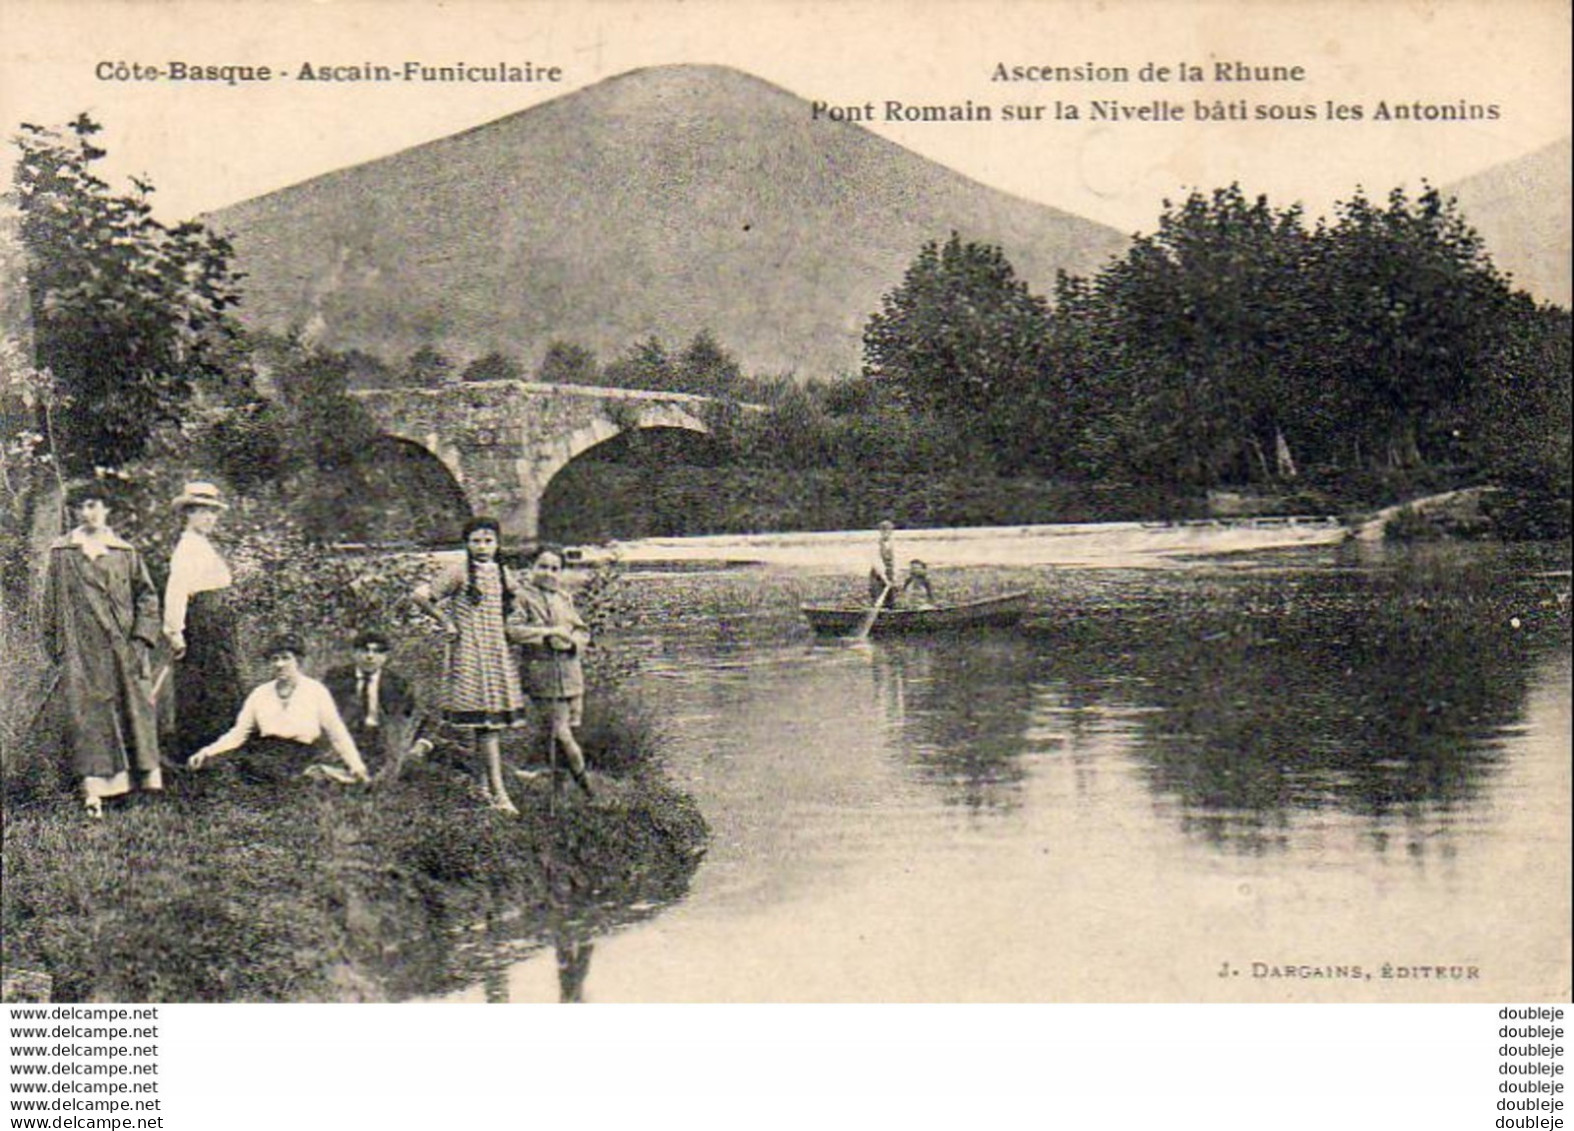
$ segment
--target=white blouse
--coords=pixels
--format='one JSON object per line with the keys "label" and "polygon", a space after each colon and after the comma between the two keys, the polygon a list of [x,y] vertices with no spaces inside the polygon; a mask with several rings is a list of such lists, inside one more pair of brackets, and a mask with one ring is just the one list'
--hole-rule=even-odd
{"label": "white blouse", "polygon": [[232,584],[232,575],[228,565],[206,537],[188,529],[182,533],[172,553],[164,606],[164,627],[166,634],[171,636],[184,632],[189,599],[193,594],[227,588]]}
{"label": "white blouse", "polygon": [[318,681],[300,674],[288,700],[280,698],[276,681],[270,681],[257,687],[249,694],[233,727],[205,748],[210,756],[241,748],[254,733],[313,745],[325,732],[335,751],[349,768],[364,774],[364,764],[327,688]]}

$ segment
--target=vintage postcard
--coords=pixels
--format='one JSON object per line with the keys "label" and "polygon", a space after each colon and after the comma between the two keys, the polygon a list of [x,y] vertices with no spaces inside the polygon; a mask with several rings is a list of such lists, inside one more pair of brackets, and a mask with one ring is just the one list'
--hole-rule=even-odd
{"label": "vintage postcard", "polygon": [[1551,0],[641,2],[0,0],[0,114],[6,130],[5,275],[5,964],[8,1001],[1563,1002],[1572,990],[1569,561],[1570,9]]}

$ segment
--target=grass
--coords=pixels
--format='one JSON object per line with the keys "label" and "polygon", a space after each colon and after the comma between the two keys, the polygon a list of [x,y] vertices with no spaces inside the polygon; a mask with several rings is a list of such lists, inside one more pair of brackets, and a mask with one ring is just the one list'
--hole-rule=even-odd
{"label": "grass", "polygon": [[[4,970],[47,973],[55,1000],[192,1001],[386,1000],[435,993],[473,978],[513,943],[569,931],[585,938],[681,898],[704,850],[706,826],[691,801],[668,785],[662,773],[660,732],[649,710],[616,689],[590,695],[581,739],[601,795],[593,806],[568,793],[553,806],[547,777],[513,780],[519,818],[497,816],[474,797],[466,777],[472,755],[456,734],[439,730],[437,750],[396,782],[348,788],[296,780],[248,781],[233,758],[198,773],[171,771],[165,794],[113,801],[102,824],[85,819],[55,743],[62,704],[47,695],[53,673],[23,608],[0,605],[0,754],[4,806],[3,899],[0,903]],[[438,701],[440,649],[428,635],[399,632],[393,659],[430,705]],[[347,658],[349,631],[311,635],[308,672],[318,675]],[[505,733],[506,762],[524,768],[544,762],[543,733],[532,727]],[[266,617],[253,611],[242,641],[266,639]],[[247,655],[247,686],[270,677],[260,656]],[[614,687],[618,658],[597,656],[592,666]],[[275,570],[269,580],[283,593],[299,578]],[[383,588],[409,589],[398,577]]]}
{"label": "grass", "polygon": [[[553,806],[546,778],[511,783],[520,817],[502,817],[483,807],[466,781],[470,752],[443,731],[434,755],[394,782],[348,788],[297,780],[249,782],[235,760],[221,760],[200,773],[171,771],[165,793],[111,801],[103,823],[86,821],[53,743],[58,703],[38,712],[51,672],[21,617],[0,616],[0,764],[4,771],[3,899],[0,904],[4,971],[46,973],[54,1001],[305,1001],[394,1000],[437,993],[477,979],[522,941],[570,930],[585,937],[649,914],[683,895],[705,846],[706,825],[692,802],[667,784],[661,769],[660,734],[648,710],[619,693],[592,696],[581,737],[602,796],[588,805],[568,790]],[[539,732],[519,730],[505,736],[505,758],[519,767],[541,762]],[[436,682],[412,648],[410,675],[427,688]]]}
{"label": "grass", "polygon": [[42,799],[8,802],[5,832],[4,962],[7,969],[43,970],[52,976],[54,1000],[179,1001],[389,1000],[434,993],[462,984],[474,971],[455,961],[456,943],[477,923],[506,921],[513,937],[533,935],[568,917],[588,931],[602,930],[682,897],[704,846],[705,826],[693,804],[647,773],[612,783],[609,799],[590,805],[565,795],[549,813],[546,784],[515,786],[521,817],[501,817],[484,808],[458,775],[437,765],[420,765],[397,782],[363,790],[301,782],[280,787],[255,785],[221,762],[208,771],[175,775],[165,796],[138,796],[111,807],[103,823],[87,822],[73,806]]}

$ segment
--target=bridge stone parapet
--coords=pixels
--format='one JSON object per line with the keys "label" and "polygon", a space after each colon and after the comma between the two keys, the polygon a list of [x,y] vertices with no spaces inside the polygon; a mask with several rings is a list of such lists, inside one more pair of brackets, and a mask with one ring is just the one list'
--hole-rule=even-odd
{"label": "bridge stone parapet", "polygon": [[538,536],[541,502],[553,477],[578,455],[628,430],[666,427],[708,434],[707,407],[719,403],[712,398],[683,393],[515,381],[465,382],[441,387],[360,390],[353,393],[386,435],[418,445],[440,460],[462,489],[473,512],[495,514],[502,520],[506,542],[530,542]]}

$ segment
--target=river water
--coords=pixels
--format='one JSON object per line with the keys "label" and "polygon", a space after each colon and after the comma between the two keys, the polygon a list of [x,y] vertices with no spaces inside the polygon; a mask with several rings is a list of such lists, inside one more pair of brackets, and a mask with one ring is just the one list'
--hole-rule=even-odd
{"label": "river water", "polygon": [[[990,534],[966,538],[935,572],[945,597],[1027,587],[1034,609],[1022,627],[946,638],[823,644],[813,641],[795,611],[800,600],[857,597],[863,582],[790,546],[764,565],[632,573],[634,616],[619,641],[642,658],[635,686],[663,722],[672,777],[698,800],[713,837],[685,898],[655,916],[574,946],[574,994],[593,1001],[1115,1001],[1562,1000],[1570,993],[1570,656],[1568,547],[1353,547],[1295,533],[1276,547],[1223,532],[1213,537],[1124,531],[1107,558],[1046,539],[1038,562],[1020,541],[996,545],[1005,568],[959,568],[963,560],[990,560]],[[565,988],[561,945],[521,961],[485,992],[493,1000],[557,1000]],[[678,559],[758,559],[761,544],[709,542]]]}

